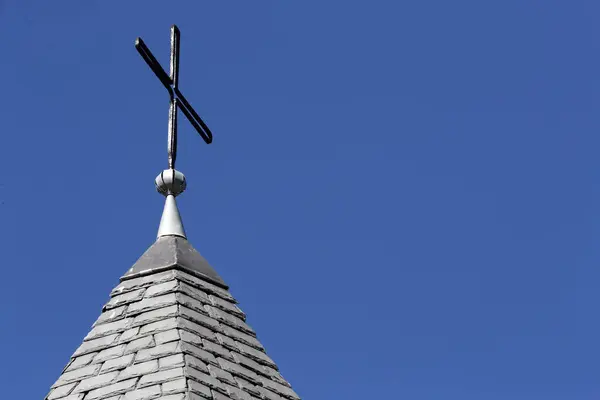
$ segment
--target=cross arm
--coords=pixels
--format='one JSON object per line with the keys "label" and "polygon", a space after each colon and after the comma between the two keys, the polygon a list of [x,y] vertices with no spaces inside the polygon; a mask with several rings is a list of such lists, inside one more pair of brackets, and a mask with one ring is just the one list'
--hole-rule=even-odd
{"label": "cross arm", "polygon": [[135,46],[138,52],[146,62],[158,78],[163,84],[169,92],[172,97],[173,93],[171,87],[172,80],[171,79],[160,65],[142,39],[138,37],[135,42]]}
{"label": "cross arm", "polygon": [[196,112],[185,98],[178,88],[174,88],[177,97],[180,108],[184,114],[199,134],[208,145],[212,142],[213,136],[210,130],[201,118]]}

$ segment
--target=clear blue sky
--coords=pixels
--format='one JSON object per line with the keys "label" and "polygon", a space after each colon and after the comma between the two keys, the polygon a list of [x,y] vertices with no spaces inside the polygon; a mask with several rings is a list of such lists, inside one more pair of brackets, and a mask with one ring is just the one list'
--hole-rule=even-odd
{"label": "clear blue sky", "polygon": [[5,0],[0,3],[0,53],[2,144],[0,148],[0,239],[2,254],[0,289],[0,381],[2,399],[42,399],[102,309],[118,279],[153,242],[164,202],[153,186],[154,177],[166,166],[168,95],[133,48],[134,39],[140,35],[164,65],[168,64],[169,26],[175,22],[182,29],[181,89],[215,133],[214,143],[207,147],[184,119],[181,124],[178,168],[186,174],[190,189],[178,200],[190,241],[224,277],[268,351],[304,400],[368,399],[456,400],[583,400],[600,398],[600,158],[598,2],[588,1],[251,1],[61,1]]}

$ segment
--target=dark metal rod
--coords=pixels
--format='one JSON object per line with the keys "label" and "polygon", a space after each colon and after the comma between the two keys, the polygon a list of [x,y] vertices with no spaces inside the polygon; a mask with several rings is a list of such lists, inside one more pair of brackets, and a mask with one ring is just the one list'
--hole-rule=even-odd
{"label": "dark metal rod", "polygon": [[175,93],[177,97],[180,101],[179,105],[182,111],[186,116],[190,122],[207,144],[211,144],[213,136],[211,131],[201,118],[196,112],[178,89],[175,89]]}
{"label": "dark metal rod", "polygon": [[[205,131],[201,125],[195,120],[187,109],[180,102],[180,108],[184,114],[196,130],[206,143],[209,144],[212,142],[212,133],[209,131]],[[202,125],[207,126],[200,120],[198,121],[202,123]]]}
{"label": "dark metal rod", "polygon": [[172,92],[171,85],[171,79],[166,73],[141,38],[136,38],[135,46],[139,53],[148,65],[170,93]]}

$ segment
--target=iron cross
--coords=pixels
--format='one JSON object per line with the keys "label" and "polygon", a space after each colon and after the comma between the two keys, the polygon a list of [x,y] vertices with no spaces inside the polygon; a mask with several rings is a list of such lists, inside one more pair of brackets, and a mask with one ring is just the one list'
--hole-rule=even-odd
{"label": "iron cross", "polygon": [[179,107],[187,118],[207,144],[212,143],[212,134],[207,126],[178,89],[179,62],[180,38],[180,32],[176,25],[172,25],[171,30],[170,76],[166,73],[141,38],[137,38],[135,44],[136,49],[168,91],[170,99],[168,135],[168,161],[170,169],[175,169],[175,165],[177,149],[177,112]]}

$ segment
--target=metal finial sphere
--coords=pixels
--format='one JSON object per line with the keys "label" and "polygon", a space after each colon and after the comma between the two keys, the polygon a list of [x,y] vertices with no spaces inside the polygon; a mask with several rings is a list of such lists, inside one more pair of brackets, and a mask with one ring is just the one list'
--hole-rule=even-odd
{"label": "metal finial sphere", "polygon": [[186,180],[184,174],[176,170],[172,169],[167,169],[160,173],[155,180],[156,188],[158,192],[166,196],[169,195],[177,196],[185,190],[186,186]]}

